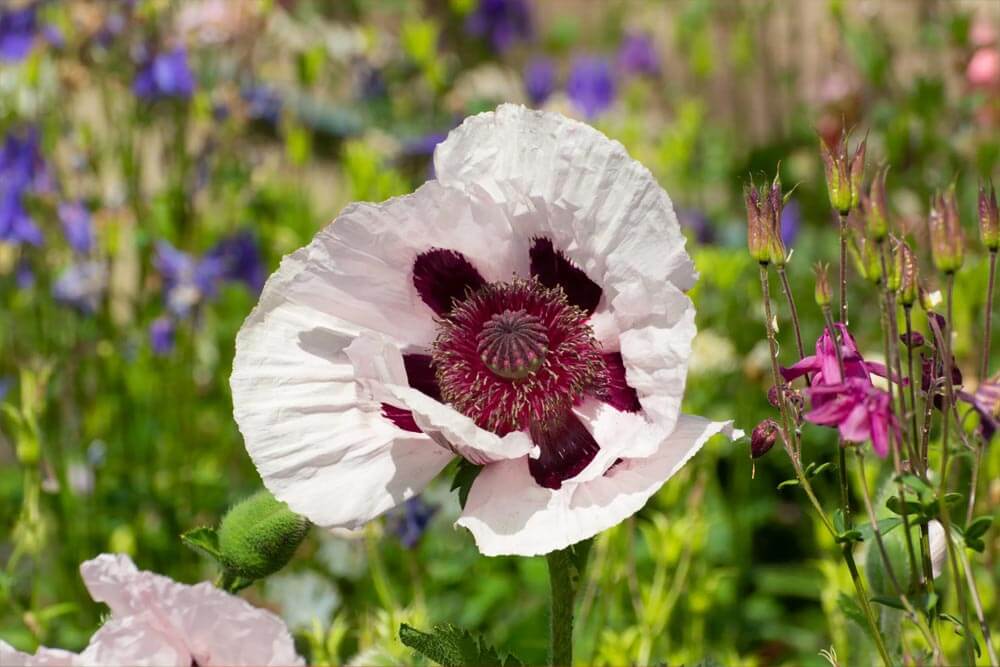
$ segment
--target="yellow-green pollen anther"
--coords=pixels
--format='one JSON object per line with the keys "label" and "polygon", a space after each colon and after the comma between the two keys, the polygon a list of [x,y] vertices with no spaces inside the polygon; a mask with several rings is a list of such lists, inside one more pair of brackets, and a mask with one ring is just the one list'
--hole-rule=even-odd
{"label": "yellow-green pollen anther", "polygon": [[541,367],[548,349],[548,338],[546,328],[538,317],[528,314],[524,309],[515,311],[506,310],[491,317],[490,321],[485,324],[478,336],[477,347],[480,357],[485,365],[498,376],[506,379],[515,380],[527,378]]}

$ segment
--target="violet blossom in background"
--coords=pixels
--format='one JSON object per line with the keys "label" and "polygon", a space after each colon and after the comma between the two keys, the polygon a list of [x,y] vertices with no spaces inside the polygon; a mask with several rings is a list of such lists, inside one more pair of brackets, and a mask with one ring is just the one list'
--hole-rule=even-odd
{"label": "violet blossom in background", "polygon": [[178,317],[185,317],[204,300],[213,296],[216,292],[218,282],[223,277],[224,267],[222,260],[218,257],[197,258],[190,254],[179,250],[166,241],[159,241],[156,246],[156,252],[154,262],[164,281],[164,299],[168,310]]}
{"label": "violet blossom in background", "polygon": [[530,6],[526,0],[480,0],[477,7],[468,15],[465,25],[466,31],[473,36],[487,39],[494,50],[502,54],[516,42],[530,38],[532,34],[532,23]]}
{"label": "violet blossom in background", "polygon": [[256,237],[249,231],[245,230],[236,233],[219,241],[213,249],[207,254],[206,259],[214,262],[218,262],[221,267],[220,277],[224,280],[244,283],[251,291],[256,293],[260,291],[267,276],[260,253]]}
{"label": "violet blossom in background", "polygon": [[535,58],[529,62],[524,71],[523,77],[525,92],[533,105],[540,106],[547,100],[555,89],[556,81],[556,69],[554,64],[549,58]]}
{"label": "violet blossom in background", "polygon": [[13,62],[19,62],[23,60],[30,54],[39,30],[37,18],[37,6],[34,2],[24,7],[0,9],[0,61]]}
{"label": "violet blossom in background", "polygon": [[133,91],[137,97],[146,101],[154,101],[167,98],[187,99],[193,94],[195,87],[195,78],[188,64],[187,51],[182,47],[177,47],[170,51],[157,53],[143,62],[139,69],[133,82]]}
{"label": "violet blossom in background", "polygon": [[958,399],[971,405],[980,417],[979,431],[985,441],[989,442],[1000,426],[1000,382],[993,380],[986,380],[981,383],[973,395],[964,391],[958,391],[956,395]]}
{"label": "violet blossom in background", "polygon": [[392,522],[392,530],[396,535],[403,546],[408,549],[416,547],[427,528],[437,509],[429,505],[419,495],[408,499],[394,515]]}
{"label": "violet blossom in background", "polygon": [[782,242],[786,248],[790,248],[794,243],[800,231],[802,219],[801,212],[801,206],[797,200],[791,199],[786,203],[782,209],[780,223],[780,230]]}
{"label": "violet blossom in background", "polygon": [[[865,361],[845,325],[838,323],[834,325],[842,338],[839,361],[837,356],[836,343],[826,329],[817,341],[815,355],[807,356],[792,366],[781,370],[782,377],[789,382],[804,375],[811,374],[811,386],[804,390],[810,399],[812,410],[804,415],[805,419],[816,424],[838,429],[844,440],[852,442],[864,442],[871,439],[873,450],[883,459],[888,453],[889,430],[896,427],[896,421],[891,409],[888,393],[873,386],[871,374],[888,377],[885,365],[878,363]],[[844,369],[843,376],[839,368],[842,361]]]}
{"label": "violet blossom in background", "polygon": [[40,150],[37,128],[29,127],[24,133],[9,132],[0,151],[0,241],[6,241],[14,244],[25,243],[32,245],[41,245],[43,239],[41,231],[28,212],[24,200],[26,195],[50,190],[51,182],[48,170]]}
{"label": "violet blossom in background", "polygon": [[246,104],[247,115],[251,120],[260,121],[272,125],[277,125],[283,106],[282,98],[275,90],[263,84],[244,86],[241,92],[241,97]]}
{"label": "violet blossom in background", "polygon": [[716,230],[710,219],[706,213],[698,209],[678,207],[676,212],[680,225],[684,228],[692,230],[697,241],[703,244],[713,244],[716,240]]}
{"label": "violet blossom in background", "polygon": [[169,316],[160,316],[151,323],[149,330],[149,335],[150,345],[154,353],[159,356],[164,356],[170,353],[174,347],[176,327],[174,322]]}
{"label": "violet blossom in background", "polygon": [[614,101],[616,92],[612,69],[608,61],[600,57],[592,56],[579,56],[573,62],[567,85],[567,94],[574,105],[586,118],[591,119],[599,115],[608,109]]}
{"label": "violet blossom in background", "polygon": [[15,270],[15,283],[18,289],[23,290],[29,289],[35,285],[35,274],[29,262],[23,259],[17,263]]}
{"label": "violet blossom in background", "polygon": [[660,58],[653,38],[645,33],[631,33],[625,37],[619,48],[617,59],[620,69],[628,75],[637,76],[641,75],[654,76],[660,74]]}
{"label": "violet blossom in background", "polygon": [[97,310],[108,283],[108,273],[107,268],[103,262],[95,261],[82,261],[70,265],[58,277],[52,287],[52,295],[56,301],[73,307],[82,312],[90,314]]}
{"label": "violet blossom in background", "polygon": [[90,212],[80,200],[73,202],[61,202],[58,207],[58,216],[62,225],[65,238],[73,250],[82,255],[88,254],[93,247],[94,237]]}

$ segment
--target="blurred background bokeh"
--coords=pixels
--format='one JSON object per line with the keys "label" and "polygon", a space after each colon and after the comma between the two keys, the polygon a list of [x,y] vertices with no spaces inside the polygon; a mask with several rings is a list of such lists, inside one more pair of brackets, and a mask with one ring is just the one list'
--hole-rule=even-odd
{"label": "blurred background bokeh", "polygon": [[[542,0],[66,0],[1,2],[0,19],[0,637],[25,650],[45,645],[79,649],[100,618],[76,574],[79,562],[105,550],[132,554],[139,565],[189,582],[213,577],[213,567],[177,539],[183,530],[216,523],[228,505],[261,486],[231,416],[228,382],[235,334],[280,257],[304,244],[348,202],[402,195],[432,176],[433,147],[466,116],[513,101],[583,119],[619,141],[654,173],[673,199],[702,278],[692,295],[700,311],[686,409],[751,427],[767,414],[767,363],[755,268],[745,252],[742,186],[780,170],[785,185],[798,185],[782,219],[785,241],[794,251],[789,270],[806,310],[811,310],[811,262],[836,259],[835,231],[824,189],[817,134],[832,138],[848,127],[868,135],[871,164],[888,163],[890,203],[898,228],[922,245],[929,194],[955,180],[971,237],[978,179],[997,176],[1000,159],[1000,3],[994,1]],[[711,443],[634,518],[598,538],[578,609],[578,660],[590,664],[827,665],[818,652],[836,644],[841,664],[858,664],[870,647],[842,601],[851,584],[828,539],[794,489],[775,489],[791,470],[779,455],[758,460],[753,479],[746,444]],[[417,660],[395,637],[400,621],[421,627],[445,620],[478,630],[533,663],[544,659],[547,580],[542,559],[480,558],[468,533],[451,528],[459,506],[444,481],[357,535],[312,533],[289,569],[243,593],[288,619],[305,653],[318,663],[397,664]],[[970,322],[981,316],[985,279],[982,254],[975,251],[957,286],[958,360],[975,379]],[[874,296],[857,295],[854,328],[878,357]],[[986,550],[982,586],[988,617],[998,617],[996,539]],[[811,460],[831,460],[836,445],[830,433],[806,427]],[[988,503],[1000,503],[1000,459],[994,446],[987,457]],[[805,313],[805,338],[816,339],[820,318]],[[835,480],[820,475],[816,485],[831,498]]]}

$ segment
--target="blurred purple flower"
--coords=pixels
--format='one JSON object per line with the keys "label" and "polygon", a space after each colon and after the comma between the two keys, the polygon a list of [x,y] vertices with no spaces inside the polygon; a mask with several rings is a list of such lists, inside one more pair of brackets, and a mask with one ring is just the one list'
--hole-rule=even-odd
{"label": "blurred purple flower", "polygon": [[282,97],[273,89],[263,84],[244,86],[241,92],[241,97],[247,105],[247,114],[251,120],[260,121],[273,125],[278,123],[283,105]]}
{"label": "blurred purple flower", "polygon": [[259,292],[262,288],[266,278],[266,274],[256,239],[250,231],[241,231],[219,241],[206,257],[208,261],[218,262],[221,267],[221,279],[243,283],[254,292]]}
{"label": "blurred purple flower", "polygon": [[792,199],[783,206],[780,223],[781,231],[781,236],[783,244],[786,248],[792,247],[797,237],[801,227],[801,208],[799,203],[796,199]]}
{"label": "blurred purple flower", "polygon": [[120,34],[124,31],[127,21],[126,16],[122,13],[118,11],[110,11],[105,17],[102,25],[95,35],[94,39],[97,45],[105,48],[109,47]]}
{"label": "blurred purple flower", "polygon": [[1000,387],[1000,383],[987,380],[981,383],[973,395],[964,391],[957,391],[958,399],[970,404],[979,415],[980,419],[979,431],[985,441],[990,441],[1000,425]]}
{"label": "blurred purple flower", "polygon": [[715,229],[709,217],[702,211],[697,209],[678,207],[676,213],[681,226],[691,229],[694,234],[697,241],[702,244],[713,244],[716,240],[716,234]]}
{"label": "blurred purple flower", "polygon": [[92,313],[96,311],[107,286],[108,274],[104,263],[96,261],[81,261],[71,265],[60,274],[53,285],[52,290],[53,297],[59,302],[69,305],[85,313]]}
{"label": "blurred purple flower", "polygon": [[596,117],[610,107],[614,100],[616,91],[611,67],[607,60],[593,56],[579,56],[573,62],[567,85],[567,93],[574,105],[589,119]]}
{"label": "blurred purple flower", "polygon": [[476,9],[467,16],[466,29],[473,36],[488,39],[495,52],[503,53],[518,40],[528,39],[532,33],[532,21],[529,3],[525,0],[480,0]]}
{"label": "blurred purple flower", "polygon": [[195,80],[188,63],[186,50],[182,47],[178,47],[168,52],[158,53],[147,59],[140,67],[133,82],[133,91],[138,98],[149,101],[166,98],[178,98],[187,99],[193,94],[195,87]]}
{"label": "blurred purple flower", "polygon": [[80,201],[73,202],[61,202],[58,207],[58,215],[62,225],[64,234],[68,243],[77,253],[85,255],[89,253],[93,245],[94,237],[90,213],[86,206]]}
{"label": "blurred purple flower", "polygon": [[537,106],[543,104],[553,92],[556,82],[556,71],[554,63],[549,58],[535,58],[529,62],[524,71],[524,87],[529,99],[533,105]]}
{"label": "blurred purple flower", "polygon": [[408,499],[394,515],[392,523],[392,530],[405,548],[412,549],[418,544],[436,510],[435,508],[429,505],[419,495]]}
{"label": "blurred purple flower", "polygon": [[13,380],[9,377],[0,377],[0,403],[2,403],[5,399],[13,385]]}
{"label": "blurred purple flower", "polygon": [[28,289],[34,286],[35,282],[35,274],[29,262],[23,259],[17,263],[15,270],[15,282],[18,288],[22,290]]}
{"label": "blurred purple flower", "polygon": [[154,262],[164,281],[164,300],[169,311],[179,317],[187,317],[195,307],[216,293],[217,285],[223,274],[223,262],[217,257],[196,258],[190,254],[179,250],[166,241],[159,241],[156,246],[156,253]]}
{"label": "blurred purple flower", "polygon": [[37,129],[30,126],[22,136],[15,132],[8,133],[0,152],[0,241],[38,245],[43,242],[41,231],[25,209],[24,196],[31,193],[48,191],[51,187],[49,172],[40,151]]}
{"label": "blurred purple flower", "polygon": [[175,325],[172,319],[167,316],[161,316],[152,322],[149,329],[150,345],[155,355],[162,356],[169,354],[173,349],[175,338]]}
{"label": "blurred purple flower", "polygon": [[38,31],[37,12],[37,6],[32,3],[23,8],[5,9],[0,9],[0,61],[17,62],[24,60],[31,51]]}
{"label": "blurred purple flower", "polygon": [[631,33],[625,37],[620,46],[617,57],[619,66],[626,74],[635,76],[640,75],[657,76],[660,72],[660,58],[653,39],[650,35],[643,33]]}

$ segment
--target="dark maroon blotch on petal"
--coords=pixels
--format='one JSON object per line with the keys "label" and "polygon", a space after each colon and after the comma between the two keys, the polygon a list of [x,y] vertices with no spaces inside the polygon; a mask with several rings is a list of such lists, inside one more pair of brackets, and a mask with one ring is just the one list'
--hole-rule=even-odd
{"label": "dark maroon blotch on petal", "polygon": [[437,401],[442,402],[442,397],[433,366],[432,356],[428,354],[403,354],[403,360],[409,386],[423,393]]}
{"label": "dark maroon blotch on petal", "polygon": [[568,411],[560,424],[546,428],[532,426],[530,430],[533,442],[540,447],[540,456],[536,459],[529,458],[529,472],[538,484],[548,489],[559,489],[564,481],[577,475],[593,460],[600,448],[590,433],[574,414]]}
{"label": "dark maroon blotch on petal", "polygon": [[418,433],[422,432],[415,422],[411,411],[384,403],[381,406],[382,415],[391,421],[398,427],[404,430]]}
{"label": "dark maroon blotch on petal", "polygon": [[535,238],[530,251],[530,271],[543,285],[550,288],[561,287],[570,303],[591,315],[596,309],[602,296],[602,289],[589,278],[582,270],[571,263],[562,252],[555,249],[551,240],[546,238]]}
{"label": "dark maroon blotch on petal", "polygon": [[417,256],[413,268],[413,281],[418,293],[426,304],[437,314],[443,316],[449,313],[457,301],[461,301],[469,291],[475,291],[484,285],[485,281],[469,260],[458,251],[434,248]]}
{"label": "dark maroon blotch on petal", "polygon": [[638,412],[642,409],[636,390],[628,385],[622,355],[618,352],[602,354],[607,370],[608,383],[600,398],[619,411]]}

